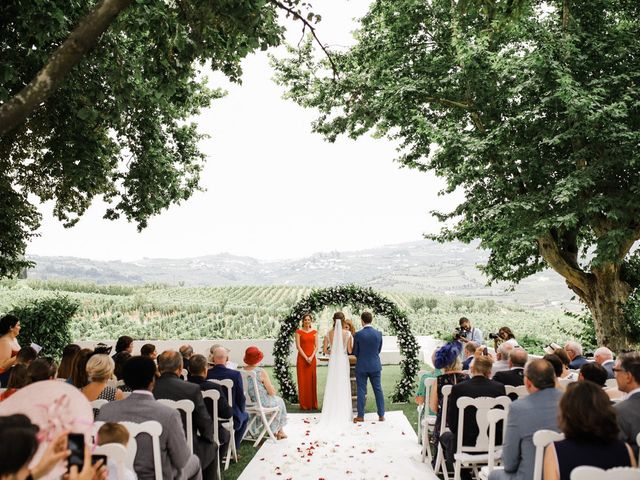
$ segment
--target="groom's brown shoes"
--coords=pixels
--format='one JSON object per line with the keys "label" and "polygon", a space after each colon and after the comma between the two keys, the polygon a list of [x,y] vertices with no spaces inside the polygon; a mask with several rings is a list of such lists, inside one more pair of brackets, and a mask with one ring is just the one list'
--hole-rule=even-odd
{"label": "groom's brown shoes", "polygon": [[362,417],[354,417],[353,419],[353,423],[357,423],[364,422],[364,418]]}
{"label": "groom's brown shoes", "polygon": [[384,416],[380,416],[379,419],[380,422],[384,422],[385,421],[385,417]]}

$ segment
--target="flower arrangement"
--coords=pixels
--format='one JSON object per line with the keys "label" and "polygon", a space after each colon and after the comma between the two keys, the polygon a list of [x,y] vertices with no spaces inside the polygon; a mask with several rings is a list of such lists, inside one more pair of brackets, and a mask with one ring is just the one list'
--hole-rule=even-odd
{"label": "flower arrangement", "polygon": [[405,313],[400,310],[396,304],[370,288],[364,288],[351,284],[315,290],[294,305],[282,322],[278,336],[274,344],[275,375],[280,385],[280,391],[283,397],[293,403],[297,402],[297,393],[288,359],[292,343],[292,338],[304,314],[317,312],[328,306],[336,306],[341,307],[349,305],[357,309],[369,308],[374,315],[380,315],[385,317],[389,320],[392,332],[396,334],[399,348],[404,358],[401,362],[402,377],[396,385],[392,397],[392,402],[406,402],[413,393],[415,380],[419,367],[418,356],[420,348],[410,329],[409,321]]}

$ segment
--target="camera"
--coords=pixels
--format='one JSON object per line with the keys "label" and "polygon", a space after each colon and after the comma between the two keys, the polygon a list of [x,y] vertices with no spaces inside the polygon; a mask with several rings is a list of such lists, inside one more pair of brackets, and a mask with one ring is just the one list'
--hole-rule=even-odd
{"label": "camera", "polygon": [[456,327],[454,330],[454,340],[458,340],[462,338],[467,338],[470,332],[463,327]]}
{"label": "camera", "polygon": [[493,340],[501,338],[499,334],[497,333],[489,333],[488,335],[489,339],[491,339]]}

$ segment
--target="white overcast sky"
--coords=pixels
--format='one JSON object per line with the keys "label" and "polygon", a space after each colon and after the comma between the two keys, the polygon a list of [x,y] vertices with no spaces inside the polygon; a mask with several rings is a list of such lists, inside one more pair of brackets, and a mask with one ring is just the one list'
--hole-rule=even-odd
{"label": "white overcast sky", "polygon": [[[42,205],[43,220],[39,238],[33,240],[26,253],[33,255],[62,255],[107,260],[132,260],[144,257],[180,258],[225,252],[265,259],[297,258],[318,252],[354,250],[421,239],[423,233],[437,231],[440,227],[428,212],[433,209],[449,210],[462,198],[437,197],[444,182],[432,175],[398,167],[394,145],[387,140],[364,137],[356,141],[343,138],[331,145],[309,128],[315,114],[281,98],[283,90],[273,83],[267,56],[264,52],[245,59],[243,85],[232,85],[217,75],[211,76],[212,86],[228,89],[228,95],[203,112],[198,121],[200,130],[212,137],[201,145],[208,158],[200,183],[206,190],[150,220],[148,228],[139,234],[133,224],[103,220],[104,206],[96,202],[73,229],[65,229],[52,215],[51,205]],[[322,40],[333,45],[353,44],[350,33],[357,25],[350,20],[366,13],[366,1],[327,0],[313,5],[323,18],[317,31]],[[299,25],[291,24],[289,40],[298,41]]]}

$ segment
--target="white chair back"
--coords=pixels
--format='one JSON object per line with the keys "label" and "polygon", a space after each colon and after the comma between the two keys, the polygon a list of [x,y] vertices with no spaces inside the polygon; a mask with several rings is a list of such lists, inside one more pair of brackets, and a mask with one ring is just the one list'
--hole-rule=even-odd
{"label": "white chair back", "polygon": [[572,469],[570,476],[570,480],[640,480],[640,469],[631,467],[618,467],[605,470],[596,467],[588,466],[580,466]]}
{"label": "white chair back", "polygon": [[508,395],[513,394],[517,395],[518,398],[522,398],[527,397],[529,393],[524,385],[518,386],[513,386],[507,385],[505,386],[506,394]]}
{"label": "white chair back", "polygon": [[116,465],[117,478],[121,480],[125,479],[125,468],[132,468],[132,466],[127,466],[126,462],[127,460],[127,449],[122,445],[118,443],[109,443],[101,446],[96,446],[93,453],[107,456],[108,461],[112,462]]}
{"label": "white chair back", "polygon": [[[636,444],[639,448],[640,446],[640,433],[638,433],[636,437]],[[638,465],[640,468],[640,451],[639,449],[638,461]]]}
{"label": "white chair back", "polygon": [[233,380],[229,379],[218,380],[214,379],[210,379],[209,381],[213,382],[219,385],[221,385],[227,389],[227,396],[228,402],[230,407],[233,407]]}
{"label": "white chair back", "polygon": [[550,430],[546,430],[542,429],[535,432],[533,436],[533,442],[536,449],[534,463],[534,471],[533,480],[542,480],[544,451],[545,447],[551,443],[557,441],[564,439],[564,434]]}
{"label": "white chair back", "polygon": [[98,399],[91,402],[91,404],[92,408],[95,409],[100,410],[102,406],[103,406],[108,403],[110,403],[106,400],[102,399]]}
{"label": "white chair back", "polygon": [[489,434],[488,457],[488,473],[492,472],[495,466],[496,448],[496,436],[497,424],[502,421],[503,423],[503,431],[508,414],[508,410],[498,409],[492,409],[487,412],[487,418],[489,425]]}
{"label": "white chair back", "polygon": [[[442,403],[442,408],[440,426],[440,435],[447,430],[446,424],[447,420],[448,404],[449,399],[452,389],[452,385],[446,385],[442,387],[441,393],[443,398]],[[448,478],[448,474],[446,464],[444,460],[444,454],[441,443],[438,441],[436,456],[436,460],[434,468],[434,473],[437,475],[441,468],[445,478]]]}
{"label": "white chair back", "polygon": [[574,380],[567,378],[558,378],[558,381],[560,385],[563,389],[567,389],[566,388],[569,384],[574,382],[576,380]]}
{"label": "white chair back", "polygon": [[152,441],[153,455],[155,475],[156,480],[162,480],[163,478],[160,442],[160,437],[162,433],[162,425],[157,421],[147,421],[142,423],[126,422],[118,422],[122,425],[126,427],[130,435],[130,440],[127,449],[127,465],[129,465],[132,469],[137,450],[137,441],[131,441],[141,434],[146,434],[150,436]]}
{"label": "white chair back", "polygon": [[422,446],[422,461],[424,462],[427,457],[430,464],[432,460],[432,456],[429,441],[429,431],[434,429],[436,416],[429,414],[430,410],[430,405],[429,407],[432,389],[436,387],[437,381],[437,377],[429,377],[424,379],[425,391],[425,395],[424,404],[419,406],[418,413],[418,437]]}
{"label": "white chair back", "polygon": [[177,401],[166,399],[158,399],[157,401],[161,404],[165,405],[179,411],[184,412],[186,421],[186,437],[191,453],[194,451],[193,444],[194,440],[193,435],[193,413],[195,409],[194,403],[191,400],[185,399]]}
{"label": "white chair back", "polygon": [[[476,398],[466,397],[462,397],[457,400],[457,405],[459,409],[457,440],[457,453],[468,452],[487,452],[489,445],[488,426],[489,428],[488,411],[498,406],[502,406],[507,411],[511,402],[510,398],[506,396],[499,397],[480,397]],[[477,409],[475,417],[479,432],[475,445],[471,446],[463,446],[464,417],[464,410],[473,406]]]}
{"label": "white chair back", "polygon": [[212,390],[201,391],[203,399],[210,399],[213,404],[212,416],[214,433],[214,438],[217,444],[220,445],[219,432],[219,423],[218,402],[220,398],[220,392],[216,390],[210,389]]}
{"label": "white chair back", "polygon": [[607,379],[605,383],[605,387],[608,388],[617,388],[618,386],[617,380],[614,378],[612,379]]}

